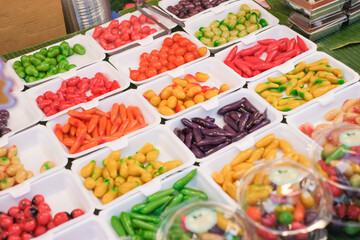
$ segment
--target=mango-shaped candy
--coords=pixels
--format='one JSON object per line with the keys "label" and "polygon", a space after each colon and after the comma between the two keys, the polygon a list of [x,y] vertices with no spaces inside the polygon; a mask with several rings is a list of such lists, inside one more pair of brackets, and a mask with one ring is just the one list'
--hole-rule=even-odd
{"label": "mango-shaped candy", "polygon": [[85,178],[89,177],[93,171],[96,165],[96,161],[95,160],[91,160],[88,164],[83,167],[80,172],[81,176]]}

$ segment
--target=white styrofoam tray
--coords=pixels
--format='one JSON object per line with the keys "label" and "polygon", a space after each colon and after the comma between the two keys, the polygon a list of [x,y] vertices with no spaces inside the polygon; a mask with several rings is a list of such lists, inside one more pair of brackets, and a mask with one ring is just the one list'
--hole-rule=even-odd
{"label": "white styrofoam tray", "polygon": [[[181,32],[174,32],[173,34],[164,36],[160,38],[154,39],[156,40],[150,42],[146,45],[136,47],[124,52],[114,55],[109,58],[109,62],[115,66],[118,70],[128,76],[129,76],[129,69],[130,67],[132,70],[139,69],[140,55],[145,52],[149,53],[153,50],[159,50],[162,46],[163,40],[167,37],[171,37],[175,34],[180,34],[181,36],[186,38],[197,45],[198,48],[204,46],[193,40],[197,38],[188,35],[187,33],[179,31]],[[168,72],[176,71],[177,67],[175,69],[168,71],[162,73],[150,78],[146,79],[142,81],[135,81],[131,80],[131,83],[138,85],[143,84],[152,80],[157,79],[166,74],[172,74]],[[184,64],[179,67],[182,67],[188,66],[206,58],[211,54],[207,51],[206,55],[192,61]]]}
{"label": "white styrofoam tray", "polygon": [[[68,79],[73,77],[78,76],[82,78],[86,77],[90,79],[94,77],[96,73],[100,72],[110,81],[114,80],[118,82],[121,87],[112,91],[99,96],[93,99],[92,101],[96,101],[104,98],[110,95],[123,91],[129,87],[130,83],[129,77],[119,72],[109,63],[104,61],[101,61],[96,63],[75,71],[72,71],[70,75],[62,76],[65,78],[57,78],[43,84],[34,87],[24,92],[29,95],[31,101],[41,113],[41,120],[46,121],[50,120],[59,116],[63,114],[72,109],[88,105],[91,105],[91,101],[73,106],[57,113],[48,117],[44,114],[42,110],[38,107],[36,102],[36,98],[41,95],[48,91],[52,91],[54,94],[59,89],[63,81],[67,81]],[[90,90],[88,90],[87,95],[91,96]]]}
{"label": "white styrofoam tray", "polygon": [[[12,69],[12,66],[9,65],[4,63],[4,69],[3,67],[4,74],[7,78],[11,79],[12,83],[12,86],[10,92],[19,92],[23,90],[24,86],[24,84],[20,82],[16,81],[15,80],[11,73]],[[0,67],[1,69],[1,65]]]}
{"label": "white styrofoam tray", "polygon": [[89,240],[93,239],[110,240],[112,236],[109,234],[111,226],[108,226],[103,220],[96,216],[92,215],[92,216],[86,218],[81,221],[76,222],[71,224],[71,225],[64,228],[54,228],[54,230],[48,233],[43,236],[40,236],[36,239],[41,240],[65,240],[63,239],[70,240]]}
{"label": "white styrofoam tray", "polygon": [[187,23],[184,29],[192,38],[194,42],[198,43],[202,46],[205,46],[201,41],[194,36],[194,33],[199,30],[200,27],[208,27],[211,22],[215,20],[221,21],[227,17],[228,13],[232,12],[236,14],[236,13],[240,11],[240,7],[242,4],[246,4],[252,9],[258,9],[262,15],[260,17],[265,19],[268,23],[268,26],[264,27],[253,32],[245,36],[232,41],[222,45],[215,47],[207,47],[213,53],[214,53],[231,45],[240,41],[246,43],[252,42],[255,36],[261,32],[270,28],[278,24],[279,20],[258,4],[251,0],[242,0],[240,1],[236,1],[230,4],[224,5],[220,8],[215,10],[217,12],[208,12],[193,20],[188,22]]}
{"label": "white styrofoam tray", "polygon": [[[310,161],[310,155],[307,149],[311,142],[306,139],[286,124],[279,124],[274,127],[263,132],[257,134],[245,140],[241,140],[235,145],[227,151],[215,157],[211,160],[207,162],[200,164],[200,171],[205,177],[209,185],[219,193],[225,193],[222,188],[212,179],[212,175],[214,171],[220,172],[226,164],[230,164],[232,161],[240,152],[245,150],[254,146],[255,143],[263,137],[271,133],[274,133],[276,138],[279,138],[285,140],[292,146],[295,153],[300,153],[307,157]],[[278,148],[277,153],[276,159],[280,159],[284,153]],[[230,196],[226,194],[227,201],[233,201],[234,205],[236,202]],[[259,160],[259,163],[264,161]]]}
{"label": "white styrofoam tray", "polygon": [[[139,192],[125,199],[120,203],[116,205],[112,206],[101,211],[99,215],[111,229],[109,233],[112,237],[112,239],[120,239],[116,233],[113,229],[110,224],[110,220],[113,215],[119,216],[122,211],[130,212],[133,205],[140,203],[146,200],[147,196],[148,196],[158,191],[167,189],[172,187],[175,182],[183,177],[197,167],[190,167],[169,177],[162,181],[152,185],[148,188],[146,192]],[[199,167],[196,176],[185,186],[206,192],[208,196],[210,201],[215,201],[219,203],[224,204],[233,205],[233,201],[229,201],[226,197],[226,193],[220,193],[216,191],[210,186],[208,182],[203,175],[199,171]]]}
{"label": "white styrofoam tray", "polygon": [[[238,48],[238,52],[242,50],[242,49],[246,49],[257,45],[257,41],[265,39],[275,39],[277,40],[283,38],[290,38],[288,39],[296,38],[297,35],[304,41],[309,50],[300,54],[297,56],[280,65],[249,78],[243,78],[248,82],[252,81],[256,81],[264,76],[269,72],[277,68],[281,68],[285,64],[291,68],[293,68],[294,64],[293,62],[297,61],[297,59],[301,58],[316,51],[317,45],[311,41],[287,27],[282,25],[276,25],[270,29],[253,36],[253,38],[247,38],[248,42],[243,41],[237,44]],[[223,63],[232,48],[232,46],[219,52],[215,54],[215,58],[219,59],[226,67],[232,69]],[[266,59],[267,53],[263,53],[263,54],[260,58],[264,60]]]}
{"label": "white styrofoam tray", "polygon": [[[84,34],[89,37],[102,51],[110,55],[115,54],[122,51],[133,48],[133,47],[150,43],[151,42],[156,38],[164,34],[165,34],[165,32],[161,27],[156,24],[143,23],[145,24],[141,24],[141,27],[145,26],[149,26],[150,28],[154,28],[158,31],[154,33],[147,36],[146,38],[134,41],[119,47],[112,50],[106,50],[100,45],[99,44],[98,39],[93,39],[94,28],[91,29]],[[143,10],[152,15],[156,17],[160,23],[161,23],[170,29],[174,28],[177,25],[171,21],[167,18],[155,12],[149,10],[145,8],[143,8]],[[129,20],[132,15],[138,17],[142,14],[141,12],[137,10],[137,11],[123,15],[120,17],[113,20],[118,20],[120,24],[123,20]],[[110,22],[108,22],[101,25],[100,26],[104,28],[108,27],[108,26]],[[156,8],[160,10],[159,8],[155,7]]]}
{"label": "white styrofoam tray", "polygon": [[292,115],[286,116],[286,120],[288,124],[306,137],[307,139],[312,139],[305,134],[304,134],[299,130],[299,126],[307,122],[311,123],[315,126],[319,124],[326,123],[332,123],[332,121],[325,120],[324,115],[329,111],[335,108],[341,108],[345,100],[353,98],[360,98],[360,83],[358,82],[339,90],[335,87],[335,91],[330,93],[325,101],[317,101],[312,105],[305,109]]}
{"label": "white styrofoam tray", "polygon": [[[215,123],[221,128],[225,125],[222,115],[217,114],[217,112],[220,108],[224,106],[240,100],[244,97],[248,99],[252,105],[258,109],[262,114],[267,108],[267,117],[270,121],[270,123],[255,131],[245,136],[241,141],[246,141],[254,135],[260,132],[262,132],[273,127],[281,122],[282,118],[281,114],[266,106],[261,102],[260,96],[255,94],[247,89],[242,89],[226,95],[220,98],[216,101],[211,102],[212,106],[208,105],[208,109],[201,108],[197,108],[190,111],[183,115],[176,118],[170,120],[165,123],[172,131],[176,128],[184,129],[182,128],[186,127],[181,123],[181,118],[186,118],[190,120],[194,117],[199,117],[204,118],[208,116],[215,118]],[[204,162],[214,158],[215,155],[219,154],[228,150],[232,145],[237,144],[240,140],[239,141],[231,143],[225,147],[206,157],[202,158],[196,158],[196,162]]]}
{"label": "white styrofoam tray", "polygon": [[215,7],[206,9],[201,12],[198,13],[193,16],[186,18],[180,18],[166,9],[170,6],[174,6],[178,4],[179,2],[179,0],[161,0],[158,5],[162,8],[163,11],[170,15],[174,18],[180,21],[187,22],[191,21],[208,12],[215,12],[215,13],[222,10],[226,5],[235,1],[237,0],[230,0],[222,3]]}
{"label": "white styrofoam tray", "polygon": [[62,224],[46,232],[42,237],[46,239],[50,235],[54,232],[65,228],[85,219],[93,214],[94,208],[82,189],[76,184],[74,184],[74,177],[71,171],[63,169],[29,184],[23,185],[19,188],[14,188],[5,194],[0,196],[0,211],[7,212],[8,209],[13,206],[18,206],[18,203],[24,198],[31,200],[36,194],[40,194],[44,196],[46,202],[51,207],[51,213],[54,218],[55,213],[67,211],[70,214],[72,210],[79,208],[83,210],[85,214]]}
{"label": "white styrofoam tray", "polygon": [[130,138],[128,140],[124,145],[120,145],[115,149],[105,148],[88,155],[84,157],[80,158],[73,162],[71,169],[77,177],[77,181],[82,185],[85,180],[80,174],[80,170],[92,160],[97,160],[97,166],[103,167],[102,160],[106,158],[112,151],[118,150],[121,152],[121,156],[125,157],[133,155],[147,142],[153,144],[155,148],[159,149],[160,153],[156,161],[166,162],[174,160],[179,160],[184,164],[160,175],[149,182],[142,185],[106,204],[102,204],[101,199],[95,197],[92,190],[87,190],[88,195],[97,209],[107,208],[117,204],[135,193],[148,188],[155,182],[159,182],[168,176],[180,170],[191,166],[195,161],[193,154],[190,151],[168,128],[162,125],[147,131]]}
{"label": "white styrofoam tray", "polygon": [[[29,170],[33,172],[34,176],[30,178],[22,183],[15,186],[11,188],[0,191],[0,196],[10,191],[16,191],[12,189],[19,189],[23,188],[23,185],[28,185],[33,182],[40,178],[44,177],[49,174],[50,175],[59,169],[63,168],[67,163],[67,158],[60,153],[61,149],[59,143],[53,140],[49,135],[46,127],[39,125],[38,125],[23,131],[8,138],[1,139],[0,146],[8,148],[13,145],[17,145],[18,152],[17,156],[19,157],[21,162],[24,166],[24,170]],[[40,174],[40,169],[42,164],[47,161],[52,161],[56,166]]]}
{"label": "white styrofoam tray", "polygon": [[[124,103],[126,107],[131,106],[138,106],[141,111],[145,121],[149,125],[141,129],[135,131],[114,141],[105,143],[78,153],[72,154],[69,153],[69,149],[65,145],[61,144],[62,153],[69,158],[76,158],[84,155],[101,148],[108,147],[115,149],[120,146],[126,142],[128,138],[142,132],[154,127],[160,123],[160,118],[157,114],[155,110],[147,105],[145,99],[136,92],[136,90],[129,90],[122,93],[97,101],[88,102],[93,105],[87,105],[88,109],[95,107],[105,112],[110,111],[114,103]],[[51,134],[52,137],[57,139],[53,130],[56,124],[60,123],[62,126],[67,123],[70,115],[66,114],[50,120],[46,124],[46,125]],[[76,108],[77,111],[82,111],[82,108]]]}
{"label": "white styrofoam tray", "polygon": [[[76,43],[80,44],[85,48],[86,52],[83,56],[75,53],[71,56],[66,58],[70,64],[75,64],[76,68],[71,69],[70,71],[74,71],[83,67],[102,60],[105,58],[105,53],[101,52],[98,46],[97,46],[92,42],[84,35],[78,35],[66,40],[72,48]],[[60,73],[34,82],[28,83],[23,79],[18,76],[12,66],[13,66],[14,62],[18,60],[20,61],[21,56],[16,58],[12,59],[7,62],[10,70],[9,71],[14,79],[21,84],[25,86],[30,87],[34,86],[54,78],[69,74],[69,71],[64,73]],[[53,46],[57,46],[63,41],[50,45],[46,47],[47,49]],[[39,51],[40,49],[37,50],[25,55],[31,55]]]}
{"label": "white styrofoam tray", "polygon": [[[171,119],[181,115],[187,112],[192,109],[199,107],[202,107],[206,109],[209,102],[214,101],[218,98],[242,87],[245,85],[246,81],[233,71],[230,70],[213,57],[211,57],[204,60],[183,68],[179,68],[173,72],[169,72],[169,74],[149,83],[144,84],[138,87],[139,94],[142,94],[148,90],[152,90],[158,95],[161,93],[162,89],[169,85],[173,84],[172,79],[175,78],[184,78],[185,74],[192,74],[194,77],[197,72],[207,73],[211,78],[204,83],[198,82],[203,86],[215,87],[220,88],[221,85],[225,83],[229,85],[230,89],[202,103],[197,104],[193,106],[175,114],[170,116],[166,116],[159,113],[162,118],[167,119]],[[153,107],[149,102],[147,103]]]}
{"label": "white styrofoam tray", "polygon": [[11,132],[8,133],[1,137],[0,141],[4,141],[1,139],[7,138],[15,134],[20,131],[29,127],[35,124],[41,120],[41,112],[25,93],[21,92],[13,92],[12,94],[16,99],[16,104],[12,107],[8,109],[10,116],[8,120],[7,127],[11,129]]}
{"label": "white styrofoam tray", "polygon": [[[266,74],[263,78],[259,79],[248,84],[248,89],[255,93],[255,89],[257,85],[261,83],[266,82],[268,77],[278,77],[283,75],[295,68],[293,66],[304,60],[307,64],[312,63],[325,58],[329,60],[329,65],[333,68],[337,68],[343,71],[343,78],[346,82],[332,90],[319,97],[307,102],[296,108],[287,112],[283,112],[276,109],[262,97],[261,98],[263,104],[274,109],[278,112],[284,115],[290,115],[303,110],[304,109],[317,102],[329,102],[333,100],[331,96],[332,92],[337,91],[359,80],[359,76],[356,72],[346,65],[327,54],[323,52],[315,51],[309,55],[299,58],[295,61],[291,61],[291,60],[275,69],[273,69]],[[286,94],[283,95],[286,97]],[[259,94],[256,95],[260,96]]]}

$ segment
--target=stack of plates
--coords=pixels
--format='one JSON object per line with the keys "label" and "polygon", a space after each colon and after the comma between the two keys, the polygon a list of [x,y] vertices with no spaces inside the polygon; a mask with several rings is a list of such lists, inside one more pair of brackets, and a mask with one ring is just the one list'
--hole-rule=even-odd
{"label": "stack of plates", "polygon": [[101,24],[111,20],[111,13],[109,0],[61,0],[63,9],[66,26],[68,33],[74,32]]}

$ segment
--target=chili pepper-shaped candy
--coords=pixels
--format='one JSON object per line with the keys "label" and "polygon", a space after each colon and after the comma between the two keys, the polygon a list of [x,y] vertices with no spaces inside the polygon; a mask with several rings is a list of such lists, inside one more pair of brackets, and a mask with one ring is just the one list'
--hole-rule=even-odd
{"label": "chili pepper-shaped candy", "polygon": [[[126,233],[123,226],[122,225],[119,218],[116,216],[112,216],[111,219],[111,224],[114,230],[116,231],[117,235],[121,237],[122,236],[126,236]],[[100,27],[99,25],[98,27]]]}
{"label": "chili pepper-shaped candy", "polygon": [[174,183],[173,187],[175,190],[179,190],[183,188],[193,179],[197,172],[197,169],[194,169],[185,176],[177,181],[177,182]]}
{"label": "chili pepper-shaped candy", "polygon": [[254,46],[246,49],[241,50],[239,53],[240,56],[249,56],[254,54],[254,53],[262,48],[261,44],[258,44]]}
{"label": "chili pepper-shaped candy", "polygon": [[272,68],[276,66],[275,64],[271,63],[263,62],[265,63],[259,63],[251,65],[251,68],[253,71],[256,70],[264,71]]}
{"label": "chili pepper-shaped candy", "polygon": [[224,63],[232,69],[241,76],[242,76],[242,71],[237,67],[236,66],[236,65],[229,61],[224,61]]}
{"label": "chili pepper-shaped candy", "polygon": [[120,217],[120,221],[122,224],[122,225],[127,233],[127,234],[131,236],[135,234],[131,221],[131,219],[130,214],[125,212],[121,212]]}
{"label": "chili pepper-shaped candy", "polygon": [[231,61],[229,62],[233,61],[234,58],[236,53],[237,53],[238,47],[237,45],[232,48],[227,56],[224,61]]}
{"label": "chili pepper-shaped candy", "polygon": [[277,42],[277,40],[275,39],[262,39],[264,40],[259,40],[256,42],[262,45],[267,45]]}
{"label": "chili pepper-shaped candy", "polygon": [[166,197],[159,198],[158,197],[156,201],[152,201],[148,203],[141,209],[141,213],[143,214],[147,214],[154,211],[156,209],[161,206],[171,198],[170,196],[164,196]]}
{"label": "chili pepper-shaped candy", "polygon": [[294,49],[294,48],[296,44],[296,40],[297,39],[293,38],[290,40],[289,41],[287,44],[287,48],[286,51],[288,52]]}
{"label": "chili pepper-shaped candy", "polygon": [[300,48],[303,52],[305,52],[309,50],[302,38],[297,35],[297,43]]}

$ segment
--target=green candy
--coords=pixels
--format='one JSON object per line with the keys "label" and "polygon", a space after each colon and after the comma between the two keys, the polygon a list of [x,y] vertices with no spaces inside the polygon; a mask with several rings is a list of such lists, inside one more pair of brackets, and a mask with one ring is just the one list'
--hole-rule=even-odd
{"label": "green candy", "polygon": [[74,45],[73,48],[74,52],[80,55],[84,55],[86,52],[85,48],[80,44],[79,45],[78,43]]}
{"label": "green candy", "polygon": [[19,61],[15,61],[13,65],[13,68],[16,69],[23,66],[21,62]]}
{"label": "green candy", "polygon": [[280,223],[285,225],[290,224],[294,221],[294,218],[292,213],[287,211],[284,211],[279,214],[277,218]]}
{"label": "green candy", "polygon": [[41,60],[40,60],[37,58],[33,56],[30,56],[29,58],[31,63],[35,66],[37,66],[41,64]]}
{"label": "green candy", "polygon": [[36,77],[38,76],[38,71],[35,66],[31,65],[28,65],[25,69],[25,73],[28,75]]}
{"label": "green candy", "polygon": [[41,61],[44,61],[46,57],[44,57],[46,56],[40,53],[41,52],[36,52],[36,54],[35,52],[33,56]]}
{"label": "green candy", "polygon": [[37,66],[36,67],[37,70],[43,72],[45,72],[49,70],[50,66],[50,64],[44,61],[42,62]]}

